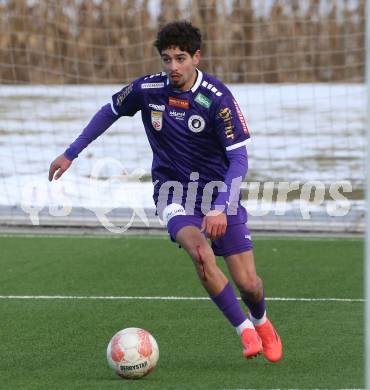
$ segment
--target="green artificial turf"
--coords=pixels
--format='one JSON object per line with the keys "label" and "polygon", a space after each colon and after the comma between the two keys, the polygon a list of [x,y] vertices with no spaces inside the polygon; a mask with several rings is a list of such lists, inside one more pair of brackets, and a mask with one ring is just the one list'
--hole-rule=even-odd
{"label": "green artificial turf", "polygon": [[[351,299],[363,299],[363,241],[354,239],[331,239],[257,238],[254,243],[257,269],[265,284],[268,313],[281,335],[284,345],[284,359],[276,364],[268,363],[262,356],[248,361],[242,358],[240,342],[234,330],[222,316],[210,300],[193,300],[143,299],[139,297],[207,297],[185,252],[163,237],[90,238],[86,237],[4,237],[0,239],[0,385],[1,390],[131,389],[180,389],[345,389],[364,388],[364,325],[364,302]],[[106,362],[106,347],[113,333],[130,326],[144,328],[151,332],[159,344],[160,358],[156,370],[147,377],[134,381],[122,380],[109,369]],[[66,299],[71,296],[84,297],[132,297],[132,299]],[[59,299],[35,299],[40,296],[60,296]],[[32,299],[15,299],[6,296],[26,296]],[[220,265],[225,269],[222,259],[218,259]],[[333,298],[350,300],[336,302]],[[285,300],[275,298],[295,298]]]}

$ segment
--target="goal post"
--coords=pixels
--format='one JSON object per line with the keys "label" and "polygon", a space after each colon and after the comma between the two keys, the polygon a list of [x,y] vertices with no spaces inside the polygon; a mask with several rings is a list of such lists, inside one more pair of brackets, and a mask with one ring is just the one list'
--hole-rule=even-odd
{"label": "goal post", "polygon": [[366,78],[367,100],[367,145],[366,168],[366,208],[367,212],[366,225],[365,258],[365,275],[364,279],[365,291],[365,320],[364,324],[365,334],[365,387],[370,390],[370,330],[369,326],[370,320],[370,216],[369,212],[370,208],[370,5],[367,1],[366,12]]}

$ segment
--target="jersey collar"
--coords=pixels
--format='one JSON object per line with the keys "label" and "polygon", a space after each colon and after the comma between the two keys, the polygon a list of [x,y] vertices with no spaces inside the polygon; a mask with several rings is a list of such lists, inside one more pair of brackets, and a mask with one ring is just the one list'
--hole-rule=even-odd
{"label": "jersey collar", "polygon": [[[199,87],[203,79],[203,75],[202,71],[197,68],[196,67],[197,74],[197,78],[194,84],[190,90],[191,92],[195,93],[196,91]],[[167,77],[166,85],[170,87],[172,90],[172,88],[169,82],[169,78]],[[186,92],[188,91],[183,91]]]}
{"label": "jersey collar", "polygon": [[194,94],[200,85],[202,81],[203,77],[203,73],[197,68],[196,67],[197,74],[197,78],[192,88],[191,89],[191,90]]}

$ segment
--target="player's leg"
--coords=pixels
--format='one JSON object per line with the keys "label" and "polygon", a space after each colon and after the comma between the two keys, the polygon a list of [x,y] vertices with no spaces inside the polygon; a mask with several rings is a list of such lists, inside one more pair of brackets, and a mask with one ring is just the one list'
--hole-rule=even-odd
{"label": "player's leg", "polygon": [[176,234],[176,240],[189,255],[193,261],[198,275],[201,282],[204,287],[211,296],[217,296],[225,287],[228,282],[227,278],[217,265],[214,254],[205,237],[200,231],[198,227],[192,226],[185,226]]}
{"label": "player's leg", "polygon": [[261,278],[257,275],[256,270],[252,248],[249,250],[227,256],[224,257],[231,276],[240,292],[241,297],[251,313],[251,318],[255,324],[262,324],[265,320],[266,313],[265,312],[265,301],[263,285]]}
{"label": "player's leg", "polygon": [[232,286],[224,274],[217,265],[214,253],[203,233],[200,232],[201,220],[193,216],[184,216],[180,215],[171,218],[167,225],[168,230],[172,240],[176,240],[186,251],[192,259],[201,282],[213,301],[231,324],[234,326],[239,336],[246,328],[251,334],[249,347],[244,350],[244,357],[249,358],[255,356],[262,351],[262,343],[250,320],[246,316],[241,307],[236,297]]}
{"label": "player's leg", "polygon": [[225,257],[226,262],[231,275],[240,292],[242,299],[250,311],[250,317],[258,333],[262,340],[263,348],[263,352],[265,356],[269,361],[276,362],[282,358],[282,345],[281,340],[274,327],[266,316],[264,289],[262,281],[256,273],[255,263],[252,248],[250,250],[235,254],[230,255]]}
{"label": "player's leg", "polygon": [[264,355],[271,361],[276,361],[280,359],[282,355],[281,341],[271,324],[266,317],[264,291],[262,281],[257,274],[252,250],[253,246],[248,228],[245,224],[241,224],[229,225],[224,236],[212,243],[212,247],[216,255],[224,257],[228,266],[231,276],[240,292],[242,299],[247,306],[250,312],[251,319],[262,340],[264,348]]}

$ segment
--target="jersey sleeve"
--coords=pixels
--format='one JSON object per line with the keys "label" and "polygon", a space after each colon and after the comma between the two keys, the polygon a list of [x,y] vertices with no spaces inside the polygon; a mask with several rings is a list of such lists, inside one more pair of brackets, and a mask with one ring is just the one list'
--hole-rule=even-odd
{"label": "jersey sleeve", "polygon": [[133,116],[137,111],[141,110],[142,95],[139,80],[135,80],[135,81],[126,86],[120,91],[113,95],[111,105],[112,111],[118,116]]}
{"label": "jersey sleeve", "polygon": [[226,151],[233,150],[246,145],[250,138],[250,136],[246,121],[237,102],[230,92],[224,97],[216,108],[215,117],[215,129],[219,140],[224,147]]}

